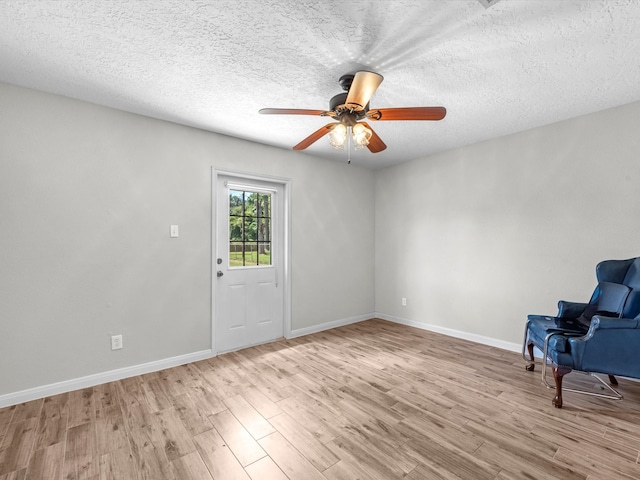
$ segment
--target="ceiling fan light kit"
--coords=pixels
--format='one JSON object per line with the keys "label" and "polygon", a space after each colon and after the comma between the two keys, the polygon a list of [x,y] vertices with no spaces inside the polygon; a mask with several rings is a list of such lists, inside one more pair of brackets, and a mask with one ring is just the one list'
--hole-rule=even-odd
{"label": "ceiling fan light kit", "polygon": [[336,124],[331,130],[328,136],[330,144],[333,148],[340,149],[344,149],[344,145],[346,141],[348,132],[346,127],[342,124]]}
{"label": "ceiling fan light kit", "polygon": [[372,135],[372,130],[364,125],[363,123],[358,123],[351,127],[352,133],[352,137],[354,141],[355,149],[358,150],[363,148],[369,145],[369,142]]}
{"label": "ceiling fan light kit", "polygon": [[260,110],[260,114],[279,114],[325,116],[332,118],[336,121],[322,127],[293,147],[294,150],[304,150],[325,135],[327,135],[331,146],[338,149],[344,149],[345,143],[349,144],[353,139],[354,149],[360,149],[367,147],[373,154],[385,150],[386,145],[365,120],[381,121],[404,120],[440,120],[446,116],[446,109],[442,107],[418,107],[388,108],[369,110],[369,102],[384,79],[381,74],[368,71],[359,71],[354,74],[343,75],[338,81],[345,92],[331,97],[329,110],[294,109],[280,108],[265,108]]}
{"label": "ceiling fan light kit", "polygon": [[346,126],[341,123],[335,124],[328,135],[330,145],[336,149],[343,150],[348,139],[353,140],[354,148],[355,150],[359,150],[369,145],[369,142],[372,135],[372,130],[361,123],[357,123],[352,126]]}

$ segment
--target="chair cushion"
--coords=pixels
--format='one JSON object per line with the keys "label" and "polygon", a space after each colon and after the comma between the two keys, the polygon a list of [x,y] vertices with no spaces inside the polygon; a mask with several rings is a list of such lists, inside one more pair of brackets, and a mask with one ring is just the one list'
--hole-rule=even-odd
{"label": "chair cushion", "polygon": [[[587,331],[582,327],[574,327],[571,329],[563,329],[557,325],[566,323],[567,319],[536,315],[528,315],[528,321],[527,341],[532,343],[542,352],[544,348],[544,341],[548,334],[555,334],[550,337],[548,345],[548,357],[557,365],[564,365],[570,367],[573,365],[568,338],[561,334],[583,335]],[[574,325],[578,325],[576,321]]]}
{"label": "chair cushion", "polygon": [[609,282],[599,282],[595,292],[593,300],[585,310],[581,316],[581,320],[590,322],[592,316],[596,314],[607,316],[619,317],[622,313],[626,300],[631,290],[628,286],[622,284]]}
{"label": "chair cushion", "polygon": [[[529,315],[528,337],[531,342],[542,351],[546,336],[552,333],[561,333],[584,334],[589,329],[576,321],[572,321],[562,318],[545,316]],[[553,339],[553,345],[564,346],[561,348],[566,348],[566,344],[561,340],[554,340],[556,336],[550,338],[549,347],[551,347]]]}

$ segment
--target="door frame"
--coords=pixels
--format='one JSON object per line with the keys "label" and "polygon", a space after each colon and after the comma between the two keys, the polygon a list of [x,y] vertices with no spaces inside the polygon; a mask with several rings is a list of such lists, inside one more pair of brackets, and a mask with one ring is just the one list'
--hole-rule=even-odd
{"label": "door frame", "polygon": [[211,345],[212,357],[218,354],[215,341],[216,329],[215,315],[216,309],[216,302],[217,240],[218,236],[217,209],[218,183],[218,176],[236,177],[238,180],[267,182],[277,184],[282,188],[283,206],[283,230],[284,234],[283,243],[283,269],[281,283],[283,290],[283,338],[291,338],[291,315],[292,311],[291,292],[291,178],[255,174],[230,170],[217,169],[212,166],[212,202],[211,207],[212,215],[210,276],[211,274]]}

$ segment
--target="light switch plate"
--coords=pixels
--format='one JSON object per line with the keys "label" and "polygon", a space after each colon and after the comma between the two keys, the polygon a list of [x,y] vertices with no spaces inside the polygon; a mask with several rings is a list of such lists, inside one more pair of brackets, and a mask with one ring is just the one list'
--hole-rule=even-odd
{"label": "light switch plate", "polygon": [[178,225],[171,225],[170,230],[170,235],[172,238],[176,238],[179,237],[179,232]]}

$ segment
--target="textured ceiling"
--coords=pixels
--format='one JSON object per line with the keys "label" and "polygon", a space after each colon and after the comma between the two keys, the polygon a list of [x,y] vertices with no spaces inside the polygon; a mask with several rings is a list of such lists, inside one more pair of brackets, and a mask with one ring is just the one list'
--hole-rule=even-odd
{"label": "textured ceiling", "polygon": [[[640,99],[640,0],[499,0],[486,9],[479,0],[390,0],[386,1],[214,0],[0,0],[0,81],[20,85],[288,149],[327,122],[325,117],[259,115],[258,110],[264,107],[326,109],[330,98],[342,91],[337,81],[341,75],[363,69],[376,71],[386,78],[371,100],[371,108],[445,105],[448,117],[438,122],[370,122],[389,148],[381,153],[352,152],[352,163],[381,167],[638,100]],[[304,153],[344,161],[348,154],[332,149],[323,137]]]}

